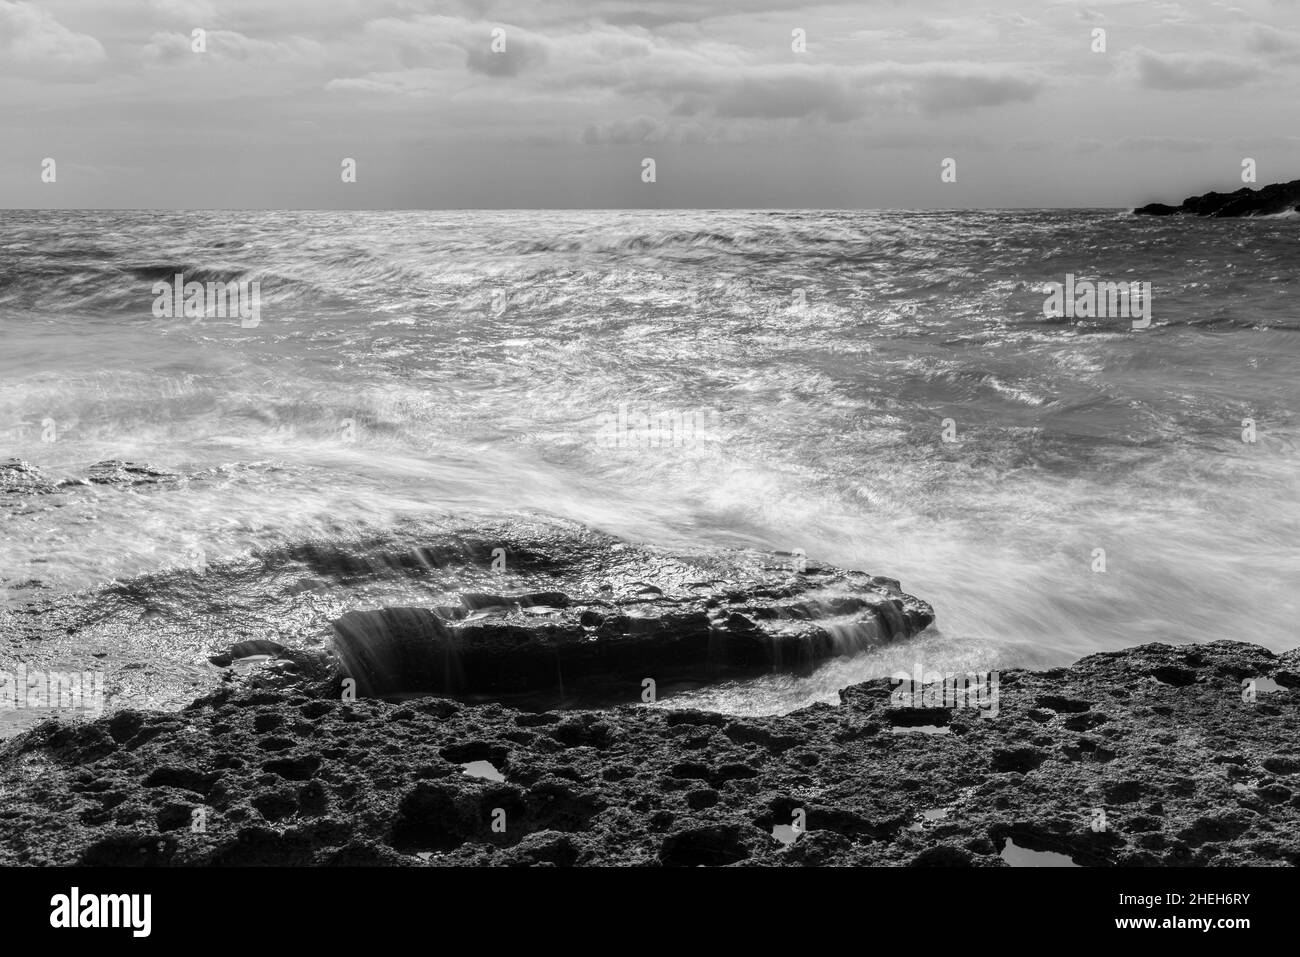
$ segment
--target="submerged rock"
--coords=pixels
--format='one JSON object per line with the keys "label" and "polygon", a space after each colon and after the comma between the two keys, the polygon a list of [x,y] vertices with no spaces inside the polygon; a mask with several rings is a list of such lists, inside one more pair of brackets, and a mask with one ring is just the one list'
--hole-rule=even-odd
{"label": "submerged rock", "polygon": [[40,469],[23,460],[16,458],[11,458],[0,462],[0,493],[39,495],[52,493],[58,489],[58,483],[47,478]]}
{"label": "submerged rock", "polygon": [[[997,709],[924,707],[926,722],[942,722],[949,734],[919,734],[885,678],[846,688],[838,706],[818,705],[783,716],[741,719],[707,712],[638,706],[531,714],[497,704],[469,705],[435,696],[396,704],[375,699],[341,700],[338,682],[234,683],[175,714],[125,711],[80,725],[51,721],[0,748],[0,864],[82,864],[709,865],[799,865],[1001,866],[1019,860],[1099,866],[1298,865],[1300,856],[1300,649],[1280,656],[1252,644],[1223,641],[1205,645],[1151,645],[1086,657],[1069,668],[1001,673]],[[465,773],[477,762],[489,762],[496,775]]]}
{"label": "submerged rock", "polygon": [[84,475],[51,479],[38,467],[16,457],[0,462],[0,493],[39,495],[79,490],[97,486],[109,486],[127,488],[146,486],[175,485],[183,481],[183,476],[141,464],[118,460],[106,460],[97,462],[88,467]]}
{"label": "submerged rock", "polygon": [[105,485],[128,487],[144,485],[148,486],[179,482],[183,477],[174,473],[156,469],[148,465],[118,460],[107,460],[93,463],[88,470],[85,481],[95,485]]}
{"label": "submerged rock", "polygon": [[[904,594],[895,580],[828,568],[788,556],[719,549],[686,556],[632,545],[572,522],[526,516],[495,520],[412,522],[344,537],[311,539],[229,557],[202,554],[203,542],[177,543],[167,568],[77,593],[42,593],[35,584],[7,583],[12,600],[0,609],[0,672],[23,659],[30,667],[58,670],[71,661],[105,663],[107,707],[180,707],[224,679],[223,669],[263,654],[284,660],[280,648],[317,653],[332,640],[362,695],[449,693],[471,698],[535,695],[532,707],[640,701],[643,681],[703,680],[731,674],[807,669],[820,659],[916,634],[934,619],[927,603]],[[232,652],[239,642],[268,643],[257,653]],[[130,668],[148,668],[149,682],[133,681]],[[169,495],[181,486],[166,480],[157,491]],[[14,468],[15,483],[31,478],[26,468]],[[195,673],[196,656],[215,666]],[[0,725],[1,739],[13,725]]]}
{"label": "submerged rock", "polygon": [[1182,214],[1210,217],[1243,217],[1280,214],[1290,211],[1300,211],[1300,179],[1289,183],[1273,184],[1257,189],[1244,187],[1231,193],[1211,192],[1185,199],[1180,206],[1152,203],[1134,210],[1135,214],[1162,216]]}

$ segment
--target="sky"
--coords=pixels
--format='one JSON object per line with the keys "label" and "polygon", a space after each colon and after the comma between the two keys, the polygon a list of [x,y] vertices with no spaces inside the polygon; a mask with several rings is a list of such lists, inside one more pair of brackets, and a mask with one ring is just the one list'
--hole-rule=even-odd
{"label": "sky", "polygon": [[[1128,206],[1241,187],[1243,159],[1255,159],[1258,185],[1300,178],[1300,4],[1293,0],[1085,0],[845,0],[500,0],[0,0],[0,208],[916,208]],[[355,182],[344,182],[346,160],[355,161]]]}

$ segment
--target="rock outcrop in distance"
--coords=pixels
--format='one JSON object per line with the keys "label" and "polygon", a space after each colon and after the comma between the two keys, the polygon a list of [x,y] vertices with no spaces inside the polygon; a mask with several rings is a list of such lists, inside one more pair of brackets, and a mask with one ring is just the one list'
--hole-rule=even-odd
{"label": "rock outcrop in distance", "polygon": [[1300,179],[1286,183],[1273,184],[1257,189],[1245,187],[1230,193],[1210,192],[1200,196],[1188,197],[1178,207],[1155,202],[1135,209],[1134,214],[1163,216],[1170,215],[1191,215],[1222,218],[1273,215],[1300,210]]}
{"label": "rock outcrop in distance", "polygon": [[782,716],[737,718],[718,713],[631,705],[604,710],[531,712],[434,696],[398,702],[372,698],[340,700],[338,675],[272,669],[234,681],[176,713],[124,710],[81,725],[51,720],[0,747],[0,865],[839,865],[1001,866],[1028,852],[1083,866],[1300,865],[1300,649],[1278,655],[1255,645],[1220,640],[1207,645],[1150,645],[1089,656],[1065,669],[1002,672],[996,714],[970,707],[901,707],[887,677],[845,688],[838,705],[820,704]]}

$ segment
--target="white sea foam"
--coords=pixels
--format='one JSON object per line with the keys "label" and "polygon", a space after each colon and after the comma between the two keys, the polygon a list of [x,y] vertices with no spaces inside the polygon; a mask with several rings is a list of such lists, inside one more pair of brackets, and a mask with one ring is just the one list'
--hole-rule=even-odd
{"label": "white sea foam", "polygon": [[[1292,311],[1294,229],[1289,222],[1257,222],[1244,250],[1195,223],[1072,213],[509,213],[477,214],[223,214],[13,214],[0,234],[20,254],[0,294],[0,456],[19,455],[55,476],[77,476],[98,459],[129,459],[176,471],[185,481],[157,490],[93,486],[38,499],[0,495],[6,514],[0,573],[10,601],[23,601],[30,581],[69,590],[183,564],[196,541],[210,561],[308,537],[379,531],[411,515],[537,509],[662,544],[722,544],[788,550],[898,578],[939,613],[929,661],[952,671],[1053,663],[1137,642],[1247,638],[1279,649],[1295,645],[1300,525],[1294,386],[1300,354]],[[1070,268],[1102,276],[1140,275],[1152,282],[1162,326],[1144,331],[1043,322],[1039,289]],[[214,275],[255,276],[262,288],[261,324],[153,320],[151,282],[202,267],[230,237]],[[909,649],[878,649],[828,665],[810,679],[785,678],[707,694],[741,712],[832,699],[836,687],[909,662]],[[623,405],[656,413],[687,409],[715,413],[699,441],[644,448],[602,447],[591,425]],[[1258,423],[1257,442],[1241,441],[1245,418]],[[953,419],[956,441],[944,441],[942,420]],[[1100,547],[1107,571],[1091,570]]]}

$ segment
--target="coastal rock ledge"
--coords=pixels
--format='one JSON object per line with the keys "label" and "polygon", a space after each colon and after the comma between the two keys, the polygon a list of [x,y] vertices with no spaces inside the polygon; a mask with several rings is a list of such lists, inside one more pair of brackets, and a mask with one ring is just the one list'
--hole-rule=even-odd
{"label": "coastal rock ledge", "polygon": [[839,705],[818,705],[779,717],[755,718],[631,705],[602,710],[534,712],[437,698],[339,700],[339,677],[302,669],[234,681],[176,713],[122,711],[86,723],[47,722],[0,747],[0,864],[185,865],[287,864],[506,865],[1000,865],[1026,851],[1081,865],[1300,865],[1300,650],[1278,655],[1251,644],[1221,641],[1204,645],[1151,645],[1088,656],[1066,669],[1002,672],[996,715],[976,708],[901,708],[892,703],[888,678],[843,689]]}
{"label": "coastal rock ledge", "polygon": [[1225,218],[1275,215],[1295,211],[1300,212],[1300,179],[1286,183],[1272,184],[1257,190],[1245,187],[1230,193],[1211,192],[1187,198],[1178,207],[1155,202],[1135,209],[1134,214],[1163,216],[1175,214]]}

